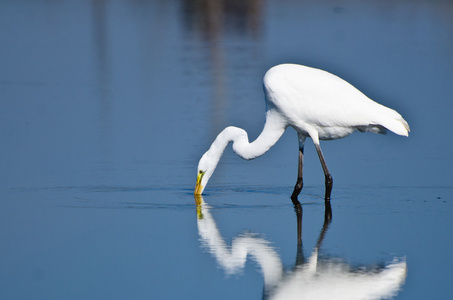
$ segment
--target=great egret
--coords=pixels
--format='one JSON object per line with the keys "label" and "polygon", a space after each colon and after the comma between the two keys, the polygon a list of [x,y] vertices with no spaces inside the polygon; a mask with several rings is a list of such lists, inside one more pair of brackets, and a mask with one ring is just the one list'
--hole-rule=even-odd
{"label": "great egret", "polygon": [[250,143],[246,130],[231,126],[224,129],[216,138],[209,149],[201,158],[198,165],[197,178],[194,194],[198,195],[202,194],[220,159],[229,142],[233,142],[233,149],[237,155],[244,159],[249,160],[259,157],[268,151],[280,138],[289,125],[297,131],[299,144],[298,178],[291,197],[296,199],[303,187],[302,171],[304,144],[306,137],[310,137],[315,145],[325,176],[325,201],[330,200],[332,185],[332,177],[327,167],[320,145],[320,140],[329,140],[342,138],[347,136],[356,130],[364,132],[384,133],[389,130],[399,135],[407,136],[410,129],[408,123],[396,111],[377,103],[370,99],[353,86],[344,80],[332,74],[322,70],[295,64],[282,64],[273,67],[267,71],[264,77],[264,90],[266,98],[266,120],[263,130],[256,140]]}

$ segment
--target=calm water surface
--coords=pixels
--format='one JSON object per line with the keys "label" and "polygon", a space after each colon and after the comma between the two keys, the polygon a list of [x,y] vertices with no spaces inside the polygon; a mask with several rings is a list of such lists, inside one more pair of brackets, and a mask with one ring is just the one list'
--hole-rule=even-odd
{"label": "calm water surface", "polygon": [[[0,3],[0,299],[262,299],[321,299],[322,294],[334,293],[336,299],[450,299],[453,260],[451,256],[453,216],[452,154],[453,140],[448,130],[453,127],[453,39],[452,4],[448,1],[347,1],[339,2],[251,1],[73,1],[52,2],[20,1]],[[295,207],[289,198],[297,173],[297,138],[292,129],[262,158],[245,163],[228,148],[202,199],[192,197],[198,160],[218,133],[229,124],[247,129],[252,140],[260,133],[264,122],[262,76],[269,67],[287,61],[325,69],[348,80],[371,98],[400,112],[412,127],[409,139],[394,135],[355,134],[345,139],[321,144],[334,180],[331,211],[324,206],[323,174],[311,141],[307,141],[301,207]]]}

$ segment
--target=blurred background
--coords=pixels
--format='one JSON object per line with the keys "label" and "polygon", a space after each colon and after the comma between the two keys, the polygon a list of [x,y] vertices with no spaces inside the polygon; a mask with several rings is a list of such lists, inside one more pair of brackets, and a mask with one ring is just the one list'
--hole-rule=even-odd
{"label": "blurred background", "polygon": [[[448,130],[453,127],[453,3],[449,1],[366,1],[222,0],[166,1],[159,0],[25,1],[0,1],[0,240],[0,297],[6,299],[132,298],[181,297],[177,290],[167,289],[171,282],[187,280],[174,272],[174,258],[180,256],[181,247],[199,259],[209,260],[210,254],[200,250],[198,245],[193,192],[198,161],[222,128],[232,125],[247,129],[251,141],[259,135],[263,126],[265,105],[261,79],[268,68],[281,63],[296,63],[323,69],[344,78],[374,100],[399,111],[412,127],[409,139],[394,135],[354,134],[345,139],[321,143],[333,179],[333,213],[348,215],[350,239],[359,219],[376,221],[363,226],[363,243],[371,246],[350,256],[369,262],[384,252],[408,257],[416,266],[400,299],[449,298],[446,280],[451,274],[421,262],[436,254],[439,267],[453,264],[447,249],[453,245],[447,233],[452,225],[452,137]],[[273,227],[261,227],[255,223],[272,217],[295,221],[289,196],[296,179],[298,145],[295,131],[289,128],[280,141],[263,157],[245,163],[228,148],[206,190],[206,201],[222,212],[224,224],[235,224],[227,208],[236,204],[233,216],[241,215],[251,223],[226,230],[230,238],[242,229],[263,233],[281,249],[295,243]],[[306,142],[302,204],[317,203],[309,214],[322,216],[324,177],[311,140]],[[237,297],[247,286],[256,285],[244,298],[258,297],[262,289],[259,273],[252,266],[240,288],[225,291],[225,297]],[[212,261],[203,264],[207,281],[210,268],[219,277],[211,291],[221,293],[225,278]],[[197,259],[187,253],[188,260],[176,259],[180,270],[194,270]],[[381,226],[382,243],[370,241],[366,231]],[[342,253],[351,253],[339,238],[330,248]],[[200,295],[195,282],[193,286],[183,285],[186,295]],[[385,235],[399,228],[394,240],[385,245]],[[295,251],[280,250],[284,259],[291,260]],[[258,214],[253,207],[266,204],[270,209]],[[419,237],[407,232],[422,223]],[[275,205],[282,209],[282,216],[275,217]],[[377,215],[389,226],[372,219]],[[408,218],[404,226],[396,221]],[[372,200],[371,209],[364,198]],[[439,274],[427,279],[426,274]]]}
{"label": "blurred background", "polygon": [[[385,164],[362,165],[353,162],[370,163],[381,158],[404,160],[399,167],[372,180],[412,185],[449,185],[451,181],[447,171],[452,163],[442,158],[451,146],[451,136],[437,134],[452,125],[452,39],[451,2],[445,1],[328,1],[321,4],[316,1],[97,1],[23,1],[2,3],[1,34],[1,130],[3,166],[2,185],[9,186],[67,185],[106,184],[131,181],[138,185],[191,185],[197,161],[218,133],[229,124],[247,129],[252,140],[258,135],[264,122],[264,97],[262,91],[262,77],[267,69],[279,63],[292,62],[324,69],[349,81],[371,98],[400,112],[412,127],[411,139],[388,136],[359,135],[323,145],[332,173],[342,172],[335,179],[338,184],[367,184],[372,176],[389,167]],[[297,142],[292,130],[268,155],[280,157],[271,168],[280,168],[279,176],[271,178],[280,185],[294,179]],[[316,160],[307,159],[307,184],[318,183],[309,174],[321,171]],[[157,176],[153,168],[160,168],[163,163],[174,171]],[[273,159],[262,158],[262,162],[250,162],[244,168],[257,169],[253,164],[273,164]],[[225,178],[214,176],[212,184],[225,182]],[[79,176],[88,170],[96,179]],[[379,170],[362,175],[367,167]],[[252,180],[248,174],[238,180]],[[290,165],[294,173],[285,171]],[[231,163],[244,163],[235,159]]]}

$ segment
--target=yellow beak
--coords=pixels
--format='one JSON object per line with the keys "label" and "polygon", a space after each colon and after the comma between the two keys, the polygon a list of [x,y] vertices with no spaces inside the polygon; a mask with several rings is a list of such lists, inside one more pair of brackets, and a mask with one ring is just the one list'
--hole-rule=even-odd
{"label": "yellow beak", "polygon": [[203,188],[201,184],[201,181],[205,173],[205,172],[200,171],[197,176],[196,184],[195,188],[194,195],[201,195]]}

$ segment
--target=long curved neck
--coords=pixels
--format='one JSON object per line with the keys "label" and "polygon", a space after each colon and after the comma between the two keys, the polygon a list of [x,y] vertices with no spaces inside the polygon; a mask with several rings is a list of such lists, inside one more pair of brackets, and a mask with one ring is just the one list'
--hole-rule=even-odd
{"label": "long curved neck", "polygon": [[248,254],[254,258],[261,268],[263,273],[266,288],[271,288],[277,284],[283,276],[283,266],[280,258],[275,249],[271,246],[269,242],[264,239],[250,235],[245,234],[234,238],[230,246],[228,246],[221,234],[213,217],[210,212],[210,207],[203,202],[196,207],[201,211],[197,219],[198,231],[203,245],[208,247],[210,253],[214,255],[221,267],[229,274],[239,273],[244,267],[246,263]]}
{"label": "long curved neck", "polygon": [[266,121],[263,129],[260,135],[253,142],[249,143],[248,135],[246,131],[240,128],[231,126],[224,129],[217,137],[211,146],[209,151],[214,155],[218,156],[218,160],[229,143],[229,142],[233,142],[233,149],[237,155],[244,159],[249,160],[259,157],[268,151],[279,139],[286,129],[286,124],[279,114],[273,111],[268,111],[266,114]]}

